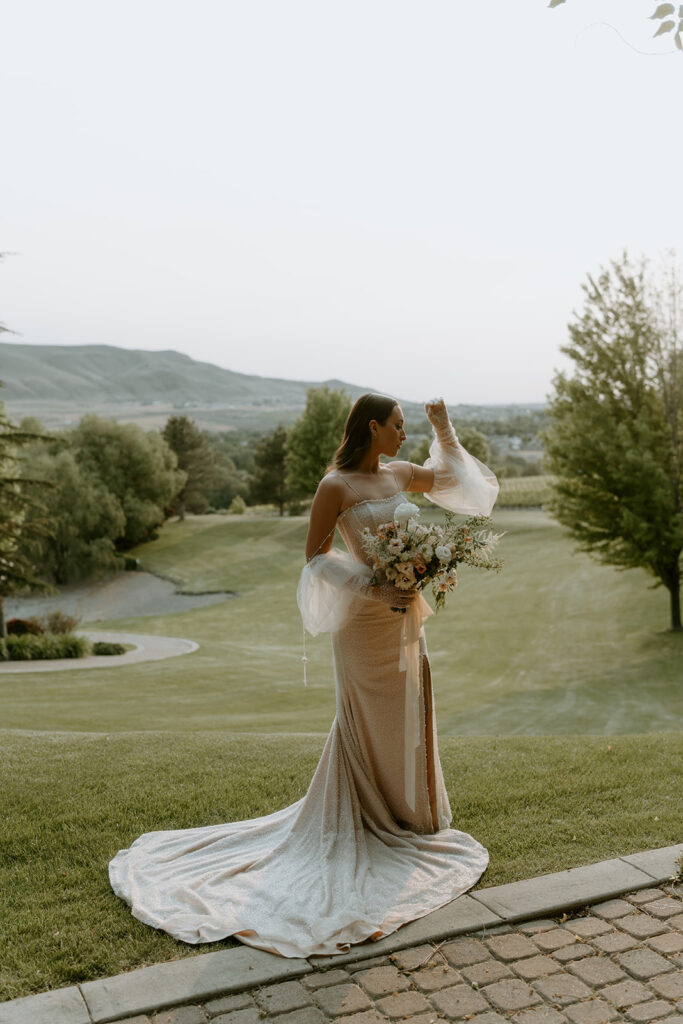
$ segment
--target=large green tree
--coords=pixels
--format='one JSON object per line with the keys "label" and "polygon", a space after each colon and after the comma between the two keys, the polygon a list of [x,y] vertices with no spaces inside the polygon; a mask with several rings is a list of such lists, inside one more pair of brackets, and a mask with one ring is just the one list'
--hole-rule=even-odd
{"label": "large green tree", "polygon": [[573,362],[573,371],[557,373],[549,408],[550,424],[545,434],[547,468],[557,477],[551,511],[588,552],[604,562],[621,568],[642,567],[670,591],[671,629],[681,630],[680,588],[683,541],[683,421],[683,368],[681,354],[680,288],[675,271],[665,293],[652,287],[645,262],[634,265],[626,254],[584,284],[584,308],[569,325],[570,343],[562,349]]}
{"label": "large green tree", "polygon": [[290,495],[287,485],[286,455],[287,447],[287,430],[279,424],[272,433],[263,436],[254,447],[253,468],[249,476],[250,495],[254,502],[272,503],[278,505],[280,517],[284,514],[284,510]]}
{"label": "large green tree", "polygon": [[177,457],[159,432],[153,431],[146,432],[134,424],[122,424],[88,413],[71,433],[71,440],[79,466],[104,482],[109,490],[118,500],[125,517],[124,532],[117,542],[117,547],[123,550],[147,539],[166,518],[166,508],[185,482],[185,473],[177,467]]}
{"label": "large green tree", "polygon": [[227,483],[230,468],[227,462],[211,444],[206,434],[199,429],[195,422],[186,416],[171,416],[167,421],[163,431],[164,439],[176,455],[178,468],[185,473],[186,478],[179,491],[171,499],[170,506],[182,521],[186,510],[193,513],[202,513],[209,507],[211,494],[218,491]]}
{"label": "large green tree", "polygon": [[305,411],[289,432],[286,461],[288,486],[294,495],[303,497],[314,493],[342,438],[345,424],[351,407],[351,400],[345,391],[325,387],[319,388],[308,388]]}

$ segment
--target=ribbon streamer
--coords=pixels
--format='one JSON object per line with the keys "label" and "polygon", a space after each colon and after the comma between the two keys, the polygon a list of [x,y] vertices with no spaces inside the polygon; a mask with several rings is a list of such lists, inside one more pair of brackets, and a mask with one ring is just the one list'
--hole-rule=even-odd
{"label": "ribbon streamer", "polygon": [[421,594],[411,603],[402,619],[401,649],[399,660],[399,669],[405,672],[404,729],[404,745],[405,749],[404,772],[405,798],[410,809],[415,812],[416,794],[416,760],[415,751],[420,745],[420,730],[421,726],[420,703],[420,639],[424,635],[423,624],[427,617],[434,613]]}

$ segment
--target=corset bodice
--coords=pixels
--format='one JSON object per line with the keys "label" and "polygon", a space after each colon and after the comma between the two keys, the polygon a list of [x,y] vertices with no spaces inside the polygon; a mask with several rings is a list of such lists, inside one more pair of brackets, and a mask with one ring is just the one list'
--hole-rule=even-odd
{"label": "corset bodice", "polygon": [[369,559],[362,546],[362,539],[363,531],[367,526],[374,534],[380,525],[393,520],[394,512],[398,505],[407,500],[404,492],[398,492],[387,497],[361,500],[343,511],[338,517],[337,526],[350,553],[358,560],[368,563]]}

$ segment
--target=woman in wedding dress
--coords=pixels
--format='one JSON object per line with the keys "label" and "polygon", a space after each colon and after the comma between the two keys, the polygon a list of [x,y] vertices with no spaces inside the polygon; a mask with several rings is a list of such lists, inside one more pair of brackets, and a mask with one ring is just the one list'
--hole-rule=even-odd
{"label": "woman in wedding dress", "polygon": [[[304,625],[311,634],[332,633],[337,709],[332,727],[306,796],[283,810],[248,821],[146,833],[115,856],[108,867],[111,885],[138,919],[187,943],[213,942],[231,935],[250,945],[289,957],[342,953],[353,943],[385,935],[456,898],[474,885],[489,863],[486,850],[468,834],[450,828],[451,814],[438,756],[433,696],[423,625],[431,610],[420,594],[370,584],[371,572],[362,545],[362,533],[392,519],[408,492],[422,492],[434,503],[457,513],[489,515],[499,489],[494,475],[459,444],[442,400],[425,405],[435,433],[424,467],[405,462],[380,463],[380,456],[395,457],[405,437],[402,409],[394,399],[373,394],[360,397],[351,411],[333,466],[321,482],[312,505],[304,566],[297,595]],[[338,529],[349,551],[332,549],[334,531]]]}

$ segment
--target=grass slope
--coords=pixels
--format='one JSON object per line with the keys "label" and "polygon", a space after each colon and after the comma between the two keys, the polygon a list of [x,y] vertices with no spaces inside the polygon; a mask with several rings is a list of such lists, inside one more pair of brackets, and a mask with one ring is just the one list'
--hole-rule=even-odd
{"label": "grass slope", "polygon": [[[0,914],[3,948],[0,957],[0,1000],[114,974],[140,966],[232,946],[232,940],[191,947],[138,922],[108,886],[107,861],[145,831],[190,827],[265,815],[303,796],[323,745],[323,736],[242,736],[199,733],[54,734],[2,731],[1,735],[0,790],[4,809],[0,823]],[[442,739],[441,756],[456,827],[472,833],[490,849],[491,864],[482,884],[497,884],[680,841],[683,736],[662,734],[609,740],[596,737]]]}
{"label": "grass slope", "polygon": [[[666,591],[648,589],[649,578],[641,571],[616,572],[577,552],[557,524],[541,511],[502,510],[496,514],[497,528],[508,531],[500,547],[506,564],[500,575],[463,569],[460,584],[444,611],[427,622],[427,638],[435,685],[439,727],[442,735],[619,734],[679,730],[683,721],[683,635],[667,633],[668,604]],[[307,521],[204,516],[166,524],[158,540],[137,549],[145,567],[171,576],[190,590],[238,590],[240,599],[172,616],[108,621],[102,627],[187,637],[201,644],[197,653],[163,661],[111,668],[2,676],[3,726],[51,731],[214,730],[221,732],[327,732],[335,709],[329,637],[308,638],[309,688],[302,687],[302,631],[295,598]]]}

